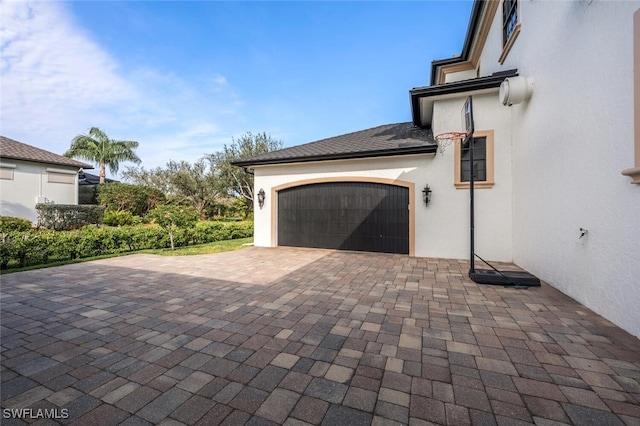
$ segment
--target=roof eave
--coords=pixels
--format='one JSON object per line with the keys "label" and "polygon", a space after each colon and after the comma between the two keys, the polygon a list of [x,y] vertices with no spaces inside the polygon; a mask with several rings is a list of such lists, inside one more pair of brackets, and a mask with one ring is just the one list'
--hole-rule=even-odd
{"label": "roof eave", "polygon": [[482,14],[482,9],[485,2],[482,0],[475,0],[472,9],[463,47],[461,54],[451,58],[436,60],[432,61],[431,70],[430,84],[435,85],[437,81],[439,67],[453,64],[468,61],[470,57],[473,42]]}
{"label": "roof eave", "polygon": [[414,88],[410,90],[413,125],[420,127],[430,124],[421,122],[420,103],[421,98],[429,98],[434,101],[439,98],[456,94],[472,93],[482,91],[499,88],[505,78],[517,76],[518,72],[515,69],[497,73],[490,76],[430,86]]}
{"label": "roof eave", "polygon": [[7,155],[2,155],[0,158],[8,159],[13,160],[26,161],[35,163],[46,164],[50,164],[58,166],[74,167],[86,169],[94,169],[94,167],[90,165],[85,163],[77,162],[77,164],[71,164],[60,162],[40,160],[15,156]]}
{"label": "roof eave", "polygon": [[332,154],[315,155],[261,160],[242,160],[232,161],[230,164],[241,167],[246,167],[264,165],[271,165],[297,163],[327,161],[354,159],[360,159],[395,156],[419,154],[435,154],[438,145],[434,144],[432,145],[426,145],[397,149],[399,148],[372,151]]}

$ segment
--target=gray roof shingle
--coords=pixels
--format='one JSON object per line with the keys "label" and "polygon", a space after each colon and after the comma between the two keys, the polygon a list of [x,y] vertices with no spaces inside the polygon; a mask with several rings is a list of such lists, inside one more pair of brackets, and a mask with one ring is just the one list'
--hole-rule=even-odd
{"label": "gray roof shingle", "polygon": [[15,159],[20,160],[31,161],[41,163],[53,164],[78,167],[79,168],[94,169],[91,165],[44,150],[9,138],[4,136],[0,136],[0,158]]}
{"label": "gray roof shingle", "polygon": [[369,129],[329,138],[250,157],[236,160],[231,164],[239,166],[246,166],[334,160],[343,159],[389,156],[436,152],[437,146],[430,129],[415,128],[412,123],[406,122],[379,126]]}
{"label": "gray roof shingle", "polygon": [[[92,174],[82,171],[84,172],[79,173],[79,185],[98,185],[99,183],[99,175]],[[109,178],[105,178],[104,182],[106,183],[115,182],[119,182],[117,181]]]}

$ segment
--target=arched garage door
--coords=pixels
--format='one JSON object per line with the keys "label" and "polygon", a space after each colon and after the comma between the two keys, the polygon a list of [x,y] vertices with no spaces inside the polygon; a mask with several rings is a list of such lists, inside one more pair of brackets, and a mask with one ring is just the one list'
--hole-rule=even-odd
{"label": "arched garage door", "polygon": [[409,254],[409,189],[405,187],[378,183],[356,182],[328,182],[298,186],[278,191],[278,245],[283,246],[309,247],[364,251]]}

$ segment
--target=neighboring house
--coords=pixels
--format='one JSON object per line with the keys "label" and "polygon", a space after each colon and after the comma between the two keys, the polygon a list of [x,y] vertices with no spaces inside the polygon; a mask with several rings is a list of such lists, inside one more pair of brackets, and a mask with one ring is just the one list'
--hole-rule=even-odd
{"label": "neighboring house", "polygon": [[0,135],[0,215],[26,218],[36,223],[37,213],[34,206],[38,203],[78,204],[78,171],[83,168],[93,168],[92,166]]}
{"label": "neighboring house", "polygon": [[[640,184],[640,120],[640,2],[587,2],[475,1],[474,5],[461,55],[432,62],[430,86],[410,89],[412,123],[383,126],[237,161],[237,165],[254,169],[256,191],[264,190],[263,207],[255,201],[255,245],[262,246],[288,245],[406,253],[415,257],[469,258],[469,173],[468,148],[458,143],[436,150],[432,134],[462,130],[461,109],[467,96],[473,96],[476,152],[476,252],[485,259],[513,262],[640,338]],[[430,204],[425,205],[421,194],[427,183],[432,191]],[[565,325],[579,327],[580,312]]]}
{"label": "neighboring house", "polygon": [[[100,180],[98,175],[87,173],[82,169],[78,174],[78,204],[98,204],[97,199],[97,190]],[[105,178],[105,183],[116,182],[116,180]]]}

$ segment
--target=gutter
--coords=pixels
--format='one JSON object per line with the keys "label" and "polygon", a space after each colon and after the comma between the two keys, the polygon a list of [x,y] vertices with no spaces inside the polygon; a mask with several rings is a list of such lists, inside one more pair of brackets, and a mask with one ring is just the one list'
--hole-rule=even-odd
{"label": "gutter", "polygon": [[463,93],[467,93],[499,88],[504,79],[509,77],[513,77],[519,75],[517,69],[497,72],[489,76],[447,83],[439,85],[420,87],[414,88],[409,91],[412,111],[412,119],[414,126],[422,127],[429,126],[431,123],[422,123],[421,118],[421,99],[426,98],[432,98],[431,101],[443,96]]}

